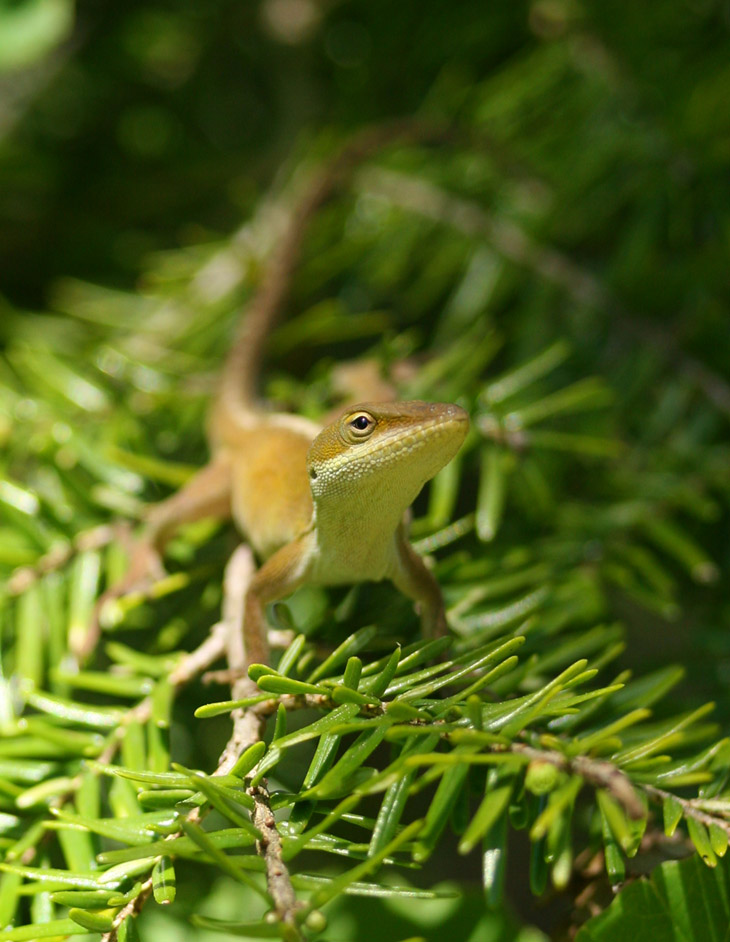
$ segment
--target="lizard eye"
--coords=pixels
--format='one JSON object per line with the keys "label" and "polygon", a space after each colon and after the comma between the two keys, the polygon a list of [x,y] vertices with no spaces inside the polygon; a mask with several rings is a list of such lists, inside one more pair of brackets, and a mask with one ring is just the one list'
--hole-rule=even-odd
{"label": "lizard eye", "polygon": [[363,440],[371,435],[375,426],[375,420],[370,414],[363,412],[352,414],[347,418],[346,423],[349,436],[352,440]]}

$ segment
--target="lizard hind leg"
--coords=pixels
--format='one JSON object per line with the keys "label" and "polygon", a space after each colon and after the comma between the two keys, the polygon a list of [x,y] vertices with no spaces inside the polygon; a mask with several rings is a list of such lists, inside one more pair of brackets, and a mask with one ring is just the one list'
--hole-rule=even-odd
{"label": "lizard hind leg", "polygon": [[223,519],[231,516],[231,461],[226,451],[216,456],[190,479],[180,490],[162,502],[151,506],[146,516],[146,529],[141,539],[161,555],[168,541],[182,524],[194,522],[209,517]]}
{"label": "lizard hind leg", "polygon": [[148,593],[152,585],[166,575],[161,558],[165,545],[181,525],[209,517],[224,518],[230,516],[231,471],[228,456],[223,452],[199,471],[175,494],[150,508],[146,516],[145,527],[140,537],[132,543],[128,570],[120,580],[107,588],[97,601],[87,629],[83,634],[72,639],[72,648],[79,662],[83,662],[94,650],[101,634],[101,617],[104,606],[110,601],[133,592]]}

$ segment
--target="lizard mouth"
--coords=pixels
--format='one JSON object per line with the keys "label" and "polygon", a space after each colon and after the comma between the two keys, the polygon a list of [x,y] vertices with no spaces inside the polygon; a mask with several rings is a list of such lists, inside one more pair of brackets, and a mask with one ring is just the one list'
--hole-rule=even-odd
{"label": "lizard mouth", "polygon": [[[333,463],[344,468],[357,469],[352,472],[363,475],[374,474],[393,466],[404,468],[414,462],[423,463],[424,481],[432,476],[456,454],[465,438],[469,422],[467,413],[459,406],[403,403],[403,413],[399,415],[376,416],[377,426],[374,434],[366,440],[348,444]],[[415,409],[416,405],[424,408]]]}
{"label": "lizard mouth", "polygon": [[409,428],[405,427],[397,428],[390,432],[386,432],[380,440],[363,443],[365,447],[359,450],[359,456],[367,455],[368,459],[377,464],[384,464],[401,461],[410,454],[417,455],[427,450],[443,454],[443,464],[447,463],[462,444],[468,426],[465,420],[455,416],[439,416],[428,422]]}
{"label": "lizard mouth", "polygon": [[[366,403],[350,408],[342,418],[322,431],[310,448],[308,467],[311,482],[319,488],[322,479],[347,478],[352,487],[357,480],[371,479],[374,487],[380,486],[377,477],[382,476],[382,487],[391,488],[399,477],[425,482],[453,458],[463,442],[469,426],[468,414],[458,405],[410,401],[391,403]],[[363,427],[360,437],[354,436],[351,428],[352,420],[361,416],[371,422],[373,427],[369,431]]]}

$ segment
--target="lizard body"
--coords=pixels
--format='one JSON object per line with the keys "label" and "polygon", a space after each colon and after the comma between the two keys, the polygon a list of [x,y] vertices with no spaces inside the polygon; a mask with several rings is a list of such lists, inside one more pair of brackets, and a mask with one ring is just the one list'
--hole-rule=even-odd
{"label": "lizard body", "polygon": [[307,221],[353,167],[389,139],[412,136],[412,128],[377,128],[355,138],[320,175],[295,208],[227,359],[219,393],[208,424],[212,459],[183,489],[148,512],[145,535],[135,550],[126,580],[107,594],[117,594],[161,569],[160,557],[166,543],[181,523],[211,516],[231,516],[262,562],[246,591],[243,629],[247,664],[269,661],[264,605],[287,596],[302,584],[332,585],[388,578],[418,605],[424,630],[432,635],[447,631],[439,585],[408,542],[405,513],[425,483],[456,454],[468,430],[468,415],[457,405],[418,402],[368,402],[353,406],[324,428],[300,416],[269,412],[256,398],[257,377],[267,335],[284,304]]}

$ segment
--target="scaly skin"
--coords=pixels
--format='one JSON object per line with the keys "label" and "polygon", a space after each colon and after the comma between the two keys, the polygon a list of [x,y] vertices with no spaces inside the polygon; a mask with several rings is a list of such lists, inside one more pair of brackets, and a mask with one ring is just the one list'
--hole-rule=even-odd
{"label": "scaly skin", "polygon": [[406,511],[422,488],[457,453],[468,431],[468,414],[457,405],[412,401],[355,405],[316,435],[317,427],[294,416],[278,415],[251,417],[228,444],[220,444],[214,460],[173,497],[155,507],[149,517],[145,556],[161,552],[167,539],[182,521],[222,515],[229,509],[242,534],[264,562],[249,586],[245,602],[244,635],[247,662],[269,662],[264,606],[285,597],[303,584],[332,585],[389,579],[418,605],[424,632],[434,637],[447,631],[440,586],[407,541]]}
{"label": "scaly skin", "polygon": [[[407,541],[406,511],[423,486],[456,454],[468,431],[467,413],[456,405],[418,402],[368,402],[352,407],[324,429],[296,415],[269,412],[254,397],[267,335],[282,310],[308,220],[361,161],[388,142],[441,136],[430,129],[408,124],[376,127],[354,137],[316,178],[290,213],[288,225],[269,264],[224,367],[221,387],[208,422],[212,459],[182,490],[149,511],[144,535],[135,548],[127,577],[107,591],[100,601],[93,624],[77,654],[83,659],[94,647],[99,634],[98,615],[104,600],[143,586],[162,573],[161,557],[165,544],[181,524],[207,517],[231,517],[263,563],[248,586],[244,607],[244,637],[247,664],[269,661],[264,605],[287,596],[302,584],[330,585],[388,579],[417,604],[425,633],[438,636],[447,630],[440,587]],[[392,391],[379,378],[371,397],[387,397]],[[369,370],[360,367],[354,369],[361,389]]]}
{"label": "scaly skin", "polygon": [[[268,662],[264,605],[288,595],[303,584],[332,585],[389,579],[418,606],[425,634],[436,636],[447,630],[441,592],[435,579],[407,541],[405,513],[427,480],[453,458],[463,442],[468,429],[468,415],[457,405],[413,402],[367,403],[349,408],[342,417],[322,430],[309,447],[304,467],[302,441],[287,454],[287,488],[284,492],[267,486],[267,508],[257,513],[255,527],[248,503],[234,493],[234,516],[254,547],[268,545],[273,531],[283,535],[295,521],[306,521],[300,532],[280,545],[257,572],[246,594],[244,636],[248,662]],[[236,514],[236,506],[243,506],[243,514]],[[259,490],[258,507],[263,504]]]}

